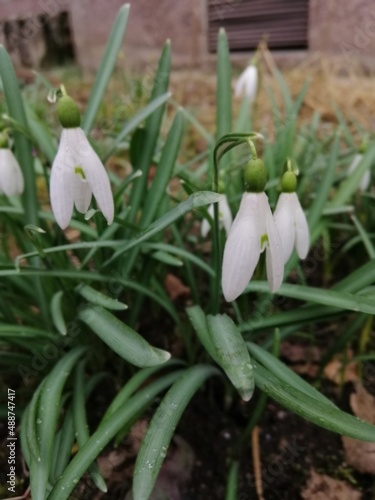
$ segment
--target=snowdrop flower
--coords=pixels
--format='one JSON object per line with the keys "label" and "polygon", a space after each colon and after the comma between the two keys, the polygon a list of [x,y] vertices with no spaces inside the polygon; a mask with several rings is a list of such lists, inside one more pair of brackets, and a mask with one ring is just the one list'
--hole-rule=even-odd
{"label": "snowdrop flower", "polygon": [[[227,236],[229,232],[232,224],[232,214],[228,202],[226,195],[223,194],[221,199],[219,201],[219,223],[220,229],[223,228],[225,229]],[[207,219],[203,219],[201,226],[201,235],[204,239],[208,234],[211,227],[209,222]],[[214,219],[214,206],[212,203],[208,208],[208,214]]]}
{"label": "snowdrop flower", "polygon": [[21,195],[24,188],[24,181],[22,171],[18,162],[9,146],[8,138],[5,133],[0,135],[0,194],[4,194],[7,196]]}
{"label": "snowdrop flower", "polygon": [[274,214],[274,217],[281,240],[283,249],[284,263],[288,261],[295,247],[298,255],[300,259],[305,259],[308,253],[310,242],[309,229],[305,214],[301,206],[297,195],[295,192],[297,182],[295,173],[288,171],[283,174],[281,183],[282,187],[282,192],[279,197]]}
{"label": "snowdrop flower", "polygon": [[225,299],[229,302],[235,300],[244,290],[251,279],[262,252],[266,249],[266,263],[267,277],[271,291],[275,292],[281,285],[283,279],[284,265],[281,242],[264,189],[266,182],[266,170],[261,159],[250,160],[245,172],[245,178],[248,190],[243,196],[239,210],[231,228],[225,245],[222,272],[222,286]]}
{"label": "snowdrop flower", "polygon": [[59,119],[63,127],[58,153],[52,165],[50,181],[50,197],[52,209],[57,222],[61,229],[65,229],[68,225],[72,216],[74,205],[80,213],[87,213],[93,194],[99,208],[110,225],[113,221],[114,215],[114,204],[109,179],[103,164],[91,146],[84,132],[80,127],[80,115],[77,104],[63,90],[63,96],[59,99],[57,108]]}
{"label": "snowdrop flower", "polygon": [[235,96],[239,97],[243,96],[248,98],[251,104],[254,101],[257,93],[258,85],[258,71],[256,65],[250,64],[243,72],[238,79],[235,85]]}
{"label": "snowdrop flower", "polygon": [[[360,191],[364,192],[365,191],[366,191],[370,184],[371,178],[371,174],[369,169],[367,169],[363,175],[360,182],[359,187]],[[357,168],[359,164],[363,158],[363,154],[359,153],[357,153],[354,158],[350,166],[349,165],[348,173],[349,175],[353,173]]]}

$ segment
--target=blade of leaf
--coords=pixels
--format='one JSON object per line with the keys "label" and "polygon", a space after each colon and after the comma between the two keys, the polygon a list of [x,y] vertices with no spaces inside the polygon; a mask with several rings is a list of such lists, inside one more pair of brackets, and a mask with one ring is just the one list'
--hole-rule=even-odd
{"label": "blade of leaf", "polygon": [[78,293],[89,302],[92,304],[100,306],[110,310],[117,310],[119,311],[128,309],[127,308],[126,304],[104,294],[93,288],[88,285],[79,285],[77,289]]}
{"label": "blade of leaf", "polygon": [[369,424],[332,406],[317,400],[308,395],[281,381],[268,370],[258,363],[254,362],[255,366],[254,372],[256,385],[263,391],[280,404],[294,413],[325,429],[350,437],[364,441],[375,442],[375,426]]}
{"label": "blade of leaf", "polygon": [[[165,108],[165,105],[162,105],[147,118],[145,125],[145,130],[147,139],[144,143],[143,155],[141,157],[138,164],[133,166],[136,170],[138,169],[142,171],[143,175],[134,186],[132,190],[129,202],[131,209],[129,219],[133,221],[143,199],[145,191],[147,186],[148,174],[152,161],[156,145],[160,132],[161,123]],[[165,45],[161,56],[155,77],[150,102],[167,92],[169,83],[170,64],[171,52],[170,41],[168,40]]]}
{"label": "blade of leaf", "polygon": [[172,384],[176,379],[176,375],[171,373],[147,386],[130,399],[125,406],[121,406],[104,424],[99,426],[86,443],[78,452],[66,468],[61,477],[48,496],[46,500],[67,500],[80,479],[91,464],[97,457],[104,448],[124,426],[130,422],[150,405],[158,394]]}
{"label": "blade of leaf", "polygon": [[47,377],[43,382],[43,386],[41,390],[38,408],[37,429],[38,440],[40,443],[40,455],[37,461],[32,462],[32,467],[30,473],[30,486],[33,499],[38,500],[44,500],[46,495],[48,478],[52,462],[54,439],[60,408],[60,404],[63,387],[71,371],[75,364],[85,351],[81,346],[72,350],[62,358],[55,366]]}
{"label": "blade of leaf", "polygon": [[134,500],[144,500],[149,498],[166,454],[175,429],[186,407],[195,393],[204,382],[210,377],[218,373],[216,369],[211,366],[203,365],[196,365],[185,372],[173,385],[161,402],[152,419],[142,443],[136,460],[133,484],[133,496]]}
{"label": "blade of leaf", "polygon": [[143,367],[158,365],[164,363],[170,358],[170,354],[163,350],[153,347],[137,333],[106,310],[99,306],[89,305],[79,313],[79,318],[93,330],[109,347],[123,358],[136,366]]}
{"label": "blade of leaf", "polygon": [[127,23],[130,5],[125,3],[120,9],[117,15],[104,52],[97,74],[82,121],[82,127],[87,134],[91,130],[110,78],[116,63],[118,53],[121,47]]}
{"label": "blade of leaf", "polygon": [[232,383],[237,389],[243,400],[250,401],[254,391],[254,380],[253,367],[243,338],[232,319],[226,315],[221,315],[211,316],[210,314],[207,318],[207,323],[209,339],[212,346],[211,350],[215,351],[215,356],[216,360],[225,372]]}
{"label": "blade of leaf", "polygon": [[112,257],[103,264],[103,267],[109,264],[118,257],[132,248],[149,239],[156,234],[170,225],[189,211],[196,208],[218,202],[221,198],[222,195],[213,192],[205,191],[201,191],[191,195],[185,200],[181,202],[167,213],[158,219],[139,235],[135,237],[121,248],[114,253]]}
{"label": "blade of leaf", "polygon": [[335,406],[330,400],[299,376],[273,355],[261,347],[253,343],[249,342],[247,346],[252,356],[281,381],[312,397],[329,405]]}

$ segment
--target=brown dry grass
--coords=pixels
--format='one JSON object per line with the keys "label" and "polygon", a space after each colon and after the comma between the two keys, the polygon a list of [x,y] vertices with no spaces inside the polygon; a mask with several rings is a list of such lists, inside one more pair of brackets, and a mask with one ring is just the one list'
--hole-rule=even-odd
{"label": "brown dry grass", "polygon": [[[349,66],[341,59],[329,59],[317,54],[290,69],[284,69],[282,73],[286,80],[292,96],[296,97],[307,79],[311,82],[300,115],[301,123],[309,122],[315,112],[319,112],[323,122],[336,123],[335,106],[340,110],[347,120],[354,120],[371,132],[375,129],[375,76],[369,74],[359,66]],[[179,71],[171,74],[171,88],[175,100],[192,111],[196,118],[209,130],[213,133],[215,126],[215,99],[216,79],[215,74],[198,71],[189,72]],[[266,50],[262,53],[260,65],[261,84],[257,100],[257,118],[268,119],[273,111],[265,87],[268,86],[273,92],[279,105],[282,101],[279,86],[273,74],[273,69],[276,65],[271,53]],[[240,102],[234,99],[234,113],[237,114]]]}

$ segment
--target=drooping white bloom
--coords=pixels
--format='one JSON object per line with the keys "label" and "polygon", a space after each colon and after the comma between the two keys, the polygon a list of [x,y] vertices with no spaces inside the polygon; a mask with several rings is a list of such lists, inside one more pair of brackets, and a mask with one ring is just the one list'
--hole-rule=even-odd
{"label": "drooping white bloom", "polygon": [[[362,192],[367,190],[370,184],[371,178],[371,174],[369,169],[367,169],[363,175],[360,182],[359,187],[359,188]],[[349,175],[353,173],[356,169],[363,158],[363,154],[357,153],[359,154],[356,154],[350,166],[349,165],[348,173]]]}
{"label": "drooping white bloom", "polygon": [[300,204],[297,194],[294,192],[282,192],[279,197],[274,214],[275,221],[280,237],[282,245],[284,260],[284,264],[288,261],[295,247],[298,255],[300,259],[305,259],[308,253],[310,242],[309,229],[305,214]]}
{"label": "drooping white bloom", "polygon": [[272,214],[266,193],[244,193],[239,210],[231,228],[224,250],[222,274],[222,284],[224,297],[228,302],[234,300],[241,294],[248,284],[253,274],[261,253],[266,248],[266,260],[267,278],[272,292],[276,291],[281,285],[283,278],[284,266],[281,242]]}
{"label": "drooping white bloom", "polygon": [[250,102],[254,101],[257,93],[258,83],[258,71],[255,65],[252,64],[247,67],[239,77],[235,85],[235,96],[238,97],[244,96],[248,98]]}
{"label": "drooping white bloom", "polygon": [[22,171],[19,164],[12,151],[8,148],[0,148],[0,194],[4,194],[8,196],[20,195],[23,191],[24,187],[24,181]]}
{"label": "drooping white bloom", "polygon": [[[228,202],[226,195],[222,195],[222,197],[219,201],[219,224],[220,228],[224,228],[228,236],[232,223],[232,214]],[[201,226],[201,234],[204,239],[209,232],[211,227],[207,219],[203,219]],[[208,208],[208,212],[211,217],[214,218],[214,206],[212,203]]]}
{"label": "drooping white bloom", "polygon": [[52,209],[58,225],[64,230],[68,225],[73,212],[74,204],[79,213],[87,213],[93,194],[98,206],[109,224],[113,223],[114,213],[114,204],[109,179],[103,164],[91,146],[84,132],[80,127],[63,129],[58,152],[52,166],[50,181],[50,196]]}

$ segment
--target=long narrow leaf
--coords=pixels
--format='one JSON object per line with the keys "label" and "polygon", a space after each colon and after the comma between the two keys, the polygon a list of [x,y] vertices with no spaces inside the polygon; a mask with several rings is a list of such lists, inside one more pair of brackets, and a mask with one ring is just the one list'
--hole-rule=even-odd
{"label": "long narrow leaf", "polygon": [[114,351],[122,357],[136,366],[143,367],[159,365],[167,361],[170,357],[169,353],[160,349],[153,347],[144,340],[140,335],[103,308],[99,306],[90,305],[79,313],[80,319],[84,322]]}
{"label": "long narrow leaf", "polygon": [[325,429],[357,439],[371,442],[375,442],[375,426],[362,421],[355,417],[344,412],[333,406],[318,400],[305,393],[298,390],[283,381],[281,381],[268,370],[261,365],[256,363],[254,372],[256,385],[268,395],[283,406],[300,416]]}
{"label": "long narrow leaf", "polygon": [[126,405],[119,408],[104,424],[99,426],[86,443],[78,452],[63,473],[61,477],[48,496],[46,500],[67,500],[79,480],[104,448],[124,426],[130,422],[150,405],[157,394],[164,390],[176,380],[176,375],[171,373],[156,381],[140,391],[128,401]]}
{"label": "long narrow leaf", "polygon": [[89,100],[82,122],[82,127],[87,134],[91,129],[104,95],[107,86],[112,73],[115,66],[119,50],[120,50],[127,23],[128,15],[130,6],[126,4],[120,8],[114,24],[104,53],[99,67],[97,71],[97,76],[90,95]]}
{"label": "long narrow leaf", "polygon": [[202,365],[196,365],[185,372],[182,376],[171,388],[161,402],[152,419],[149,427],[144,438],[136,461],[133,486],[133,496],[134,500],[144,500],[148,499],[152,491],[162,464],[166,456],[167,450],[178,422],[181,417],[183,412],[196,391],[204,383],[206,379],[217,373],[216,369],[210,366]]}

